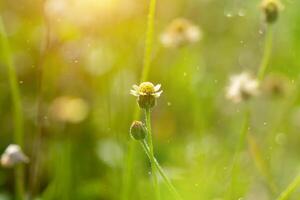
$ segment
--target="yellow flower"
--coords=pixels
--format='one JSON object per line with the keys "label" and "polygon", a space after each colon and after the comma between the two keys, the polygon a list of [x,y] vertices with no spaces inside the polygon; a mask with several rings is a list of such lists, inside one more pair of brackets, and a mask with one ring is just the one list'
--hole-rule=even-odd
{"label": "yellow flower", "polygon": [[138,102],[139,106],[143,109],[149,109],[155,106],[156,102],[156,99],[160,97],[160,96],[163,91],[161,89],[160,91],[161,85],[159,84],[158,83],[155,87],[153,83],[149,82],[144,82],[137,86],[138,85],[133,85],[133,89],[129,91],[131,95],[138,97]]}
{"label": "yellow flower", "polygon": [[263,0],[261,6],[261,8],[264,14],[265,21],[270,24],[276,22],[276,21],[278,18],[279,13],[283,8],[283,6],[279,0]]}
{"label": "yellow flower", "polygon": [[177,47],[185,45],[185,44],[198,42],[201,39],[202,35],[200,28],[192,23],[188,20],[183,18],[179,18],[174,20],[173,20],[163,33],[161,37],[161,41],[164,46],[167,47]]}

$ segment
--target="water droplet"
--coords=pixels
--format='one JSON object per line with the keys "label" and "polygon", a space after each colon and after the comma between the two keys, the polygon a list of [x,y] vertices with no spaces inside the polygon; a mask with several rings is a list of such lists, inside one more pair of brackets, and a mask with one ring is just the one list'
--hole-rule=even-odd
{"label": "water droplet", "polygon": [[226,12],[224,13],[227,18],[232,18],[233,16],[234,15],[230,12]]}
{"label": "water droplet", "polygon": [[238,15],[238,16],[243,17],[246,15],[244,10],[239,10]]}
{"label": "water droplet", "polygon": [[266,126],[267,124],[267,122],[264,122],[263,125]]}
{"label": "water droplet", "polygon": [[170,106],[172,105],[171,102],[167,102],[167,105]]}
{"label": "water droplet", "polygon": [[270,145],[269,150],[272,150],[274,148],[271,146]]}
{"label": "water droplet", "polygon": [[21,84],[25,83],[23,81],[19,81],[20,85]]}
{"label": "water droplet", "polygon": [[186,77],[187,75],[186,71],[185,73],[184,71],[183,76]]}
{"label": "water droplet", "polygon": [[280,133],[276,135],[275,140],[277,144],[282,145],[285,143],[286,139],[286,137],[284,133]]}

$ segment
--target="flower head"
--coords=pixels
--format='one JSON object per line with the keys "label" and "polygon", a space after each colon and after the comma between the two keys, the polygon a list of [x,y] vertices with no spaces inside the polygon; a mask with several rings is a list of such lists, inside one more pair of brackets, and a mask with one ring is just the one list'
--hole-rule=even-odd
{"label": "flower head", "polygon": [[155,86],[154,85],[154,84],[150,82],[144,82],[139,85],[140,86],[134,85],[133,84],[133,89],[129,92],[133,95],[137,97],[138,97],[138,102],[139,106],[143,109],[149,109],[155,106],[156,102],[156,99],[160,96],[163,91],[161,89],[160,91],[161,85],[159,84]]}
{"label": "flower head", "polygon": [[173,20],[166,29],[161,36],[161,40],[162,44],[166,47],[177,47],[182,46],[189,43],[194,43],[200,40],[202,36],[202,35],[201,31],[199,27],[193,24],[188,20],[183,18],[179,18],[174,20]]}
{"label": "flower head", "polygon": [[6,149],[4,153],[2,154],[1,159],[1,165],[5,167],[12,167],[16,165],[16,164],[23,163],[27,163],[29,162],[29,158],[23,153],[19,145],[14,144],[10,144]]}
{"label": "flower head", "polygon": [[235,103],[239,103],[243,101],[247,100],[252,97],[257,95],[258,93],[259,84],[258,80],[255,79],[251,77],[252,76],[248,73],[245,72],[240,74],[232,76],[230,79],[230,83],[227,89],[226,97],[231,100]]}
{"label": "flower head", "polygon": [[263,10],[264,17],[266,22],[270,24],[276,22],[277,19],[280,11],[283,9],[283,6],[279,0],[263,0],[261,6],[262,12]]}
{"label": "flower head", "polygon": [[136,140],[141,140],[145,139],[146,135],[147,135],[147,131],[145,126],[142,122],[138,121],[134,121],[131,126],[130,129],[130,133],[133,139],[134,138]]}

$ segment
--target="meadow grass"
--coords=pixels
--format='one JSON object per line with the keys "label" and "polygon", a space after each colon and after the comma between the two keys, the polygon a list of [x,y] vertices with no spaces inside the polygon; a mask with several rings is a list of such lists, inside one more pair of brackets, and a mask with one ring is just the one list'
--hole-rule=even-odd
{"label": "meadow grass", "polygon": [[[19,83],[15,68],[12,57],[12,51],[11,53],[9,42],[6,33],[5,28],[3,24],[1,16],[0,17],[0,37],[2,57],[7,68],[7,73],[11,95],[13,111],[14,131],[13,137],[14,139],[13,143],[17,144],[23,148],[24,128],[23,113],[21,95],[19,89]],[[15,184],[16,200],[22,200],[25,198],[24,193],[24,170],[22,165],[16,167],[15,172]]]}
{"label": "meadow grass", "polygon": [[[0,168],[0,199],[45,199],[80,200],[84,199],[131,200],[174,200],[211,200],[231,199],[260,200],[299,200],[299,157],[299,84],[300,16],[297,9],[300,5],[298,1],[281,1],[285,8],[276,0],[252,1],[217,1],[171,0],[159,1],[117,0],[97,1],[63,0],[59,1],[51,0],[32,3],[26,0],[19,3],[6,0],[0,2],[0,47],[0,123],[1,131],[0,150],[12,143],[19,144],[32,161],[29,165],[18,165],[10,169]],[[163,91],[155,107],[146,109],[139,106],[139,95],[137,101],[129,94],[132,84],[150,82],[161,83]],[[128,132],[131,120],[139,120],[147,129],[146,138],[135,140]],[[82,108],[74,103],[74,99],[87,105],[86,115],[82,118]],[[56,106],[60,99],[67,100],[64,105]]]}

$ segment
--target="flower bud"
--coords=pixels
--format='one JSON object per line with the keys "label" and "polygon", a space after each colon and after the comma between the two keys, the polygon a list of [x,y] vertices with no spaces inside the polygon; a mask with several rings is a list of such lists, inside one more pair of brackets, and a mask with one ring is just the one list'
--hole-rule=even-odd
{"label": "flower bud", "polygon": [[147,132],[146,128],[142,122],[138,121],[134,121],[131,126],[130,129],[130,133],[133,139],[134,138],[136,140],[141,140],[145,139],[145,138],[147,134]]}
{"label": "flower bud", "polygon": [[271,24],[277,21],[279,14],[279,13],[283,6],[281,4],[278,0],[264,0],[261,7],[264,14],[265,20],[267,23]]}

